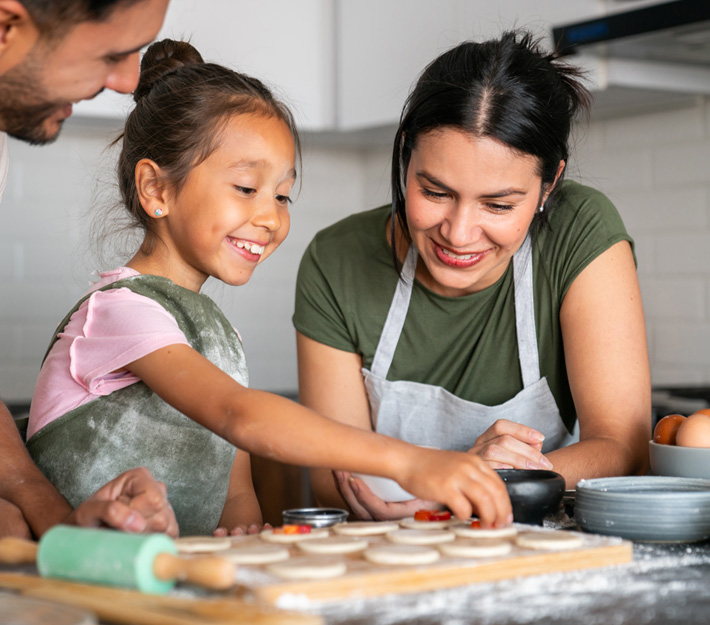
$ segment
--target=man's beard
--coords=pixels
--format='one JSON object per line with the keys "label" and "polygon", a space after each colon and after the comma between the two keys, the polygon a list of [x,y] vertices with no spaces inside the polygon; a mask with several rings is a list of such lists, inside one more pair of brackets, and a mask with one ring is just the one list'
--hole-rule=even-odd
{"label": "man's beard", "polygon": [[39,145],[51,143],[57,138],[59,131],[50,134],[44,127],[44,121],[60,110],[65,104],[48,101],[44,95],[40,79],[41,74],[30,56],[21,65],[12,69],[0,78],[0,130],[4,130],[8,135],[34,145]]}

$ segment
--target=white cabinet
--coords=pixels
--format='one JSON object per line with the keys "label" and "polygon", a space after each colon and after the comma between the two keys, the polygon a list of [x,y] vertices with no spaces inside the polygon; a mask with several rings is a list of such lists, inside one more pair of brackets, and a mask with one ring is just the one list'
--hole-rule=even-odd
{"label": "white cabinet", "polygon": [[[550,36],[551,25],[598,15],[608,4],[601,0],[368,0],[171,0],[164,26],[158,37],[189,38],[207,60],[222,63],[260,78],[276,89],[292,107],[301,126],[312,131],[347,131],[388,126],[396,123],[409,90],[426,64],[442,51],[466,39],[479,40],[498,35],[502,30],[518,27],[530,28],[542,36]],[[76,110],[77,114],[123,118],[132,103],[130,96],[104,93],[93,101],[81,103]]]}
{"label": "white cabinet", "polygon": [[519,27],[527,28],[544,37],[550,37],[552,24],[596,16],[602,11],[603,3],[599,0],[504,0],[497,2],[486,0],[336,0],[338,77],[337,82],[337,122],[339,130],[352,130],[392,124],[397,121],[408,92],[427,63],[446,49],[466,39],[481,40],[497,36],[503,31]]}

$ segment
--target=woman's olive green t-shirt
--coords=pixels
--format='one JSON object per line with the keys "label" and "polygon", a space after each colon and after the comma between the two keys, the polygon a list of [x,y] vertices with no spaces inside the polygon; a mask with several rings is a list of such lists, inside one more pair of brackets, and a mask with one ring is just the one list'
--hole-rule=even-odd
{"label": "woman's olive green t-shirt", "polygon": [[[489,406],[505,403],[524,388],[518,359],[512,262],[498,282],[479,292],[455,298],[438,295],[415,281],[408,313],[387,379],[412,381],[440,386],[463,399]],[[361,356],[363,366],[369,370],[398,280],[386,234],[389,205],[347,217],[317,234],[308,247],[299,267],[293,323],[298,331],[317,342]],[[549,215],[549,224],[536,230],[532,245],[535,316],[541,375],[546,377],[563,419],[570,431],[577,419],[567,377],[560,321],[560,308],[571,283],[590,262],[620,240],[633,244],[615,207],[601,192],[568,180],[559,187],[556,209]]]}

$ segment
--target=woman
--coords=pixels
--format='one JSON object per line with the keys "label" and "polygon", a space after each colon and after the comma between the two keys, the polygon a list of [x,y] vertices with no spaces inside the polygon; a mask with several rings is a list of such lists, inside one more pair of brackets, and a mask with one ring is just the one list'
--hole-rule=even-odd
{"label": "woman", "polygon": [[[650,431],[650,380],[643,314],[631,241],[616,210],[601,193],[562,179],[569,156],[568,142],[572,121],[588,106],[589,94],[579,82],[579,72],[542,51],[529,34],[512,32],[485,43],[464,43],[441,55],[427,67],[407,101],[395,139],[392,166],[393,206],[354,215],[316,235],[300,267],[294,322],[298,333],[300,391],[303,404],[340,421],[423,445],[470,451],[483,457],[493,468],[554,469],[563,474],[570,489],[582,478],[645,472]],[[363,482],[346,474],[315,471],[312,476],[316,499],[327,505],[346,502],[360,518],[391,518],[412,514],[423,502],[386,503],[374,496]]]}

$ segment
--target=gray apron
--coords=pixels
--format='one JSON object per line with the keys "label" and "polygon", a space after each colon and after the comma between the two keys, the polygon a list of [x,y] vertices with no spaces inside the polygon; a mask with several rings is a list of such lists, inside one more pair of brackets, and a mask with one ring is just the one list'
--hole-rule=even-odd
{"label": "gray apron", "polygon": [[[28,440],[27,448],[38,467],[75,508],[104,484],[126,470],[140,466],[146,466],[156,478],[165,483],[182,535],[209,535],[218,525],[226,499],[236,447],[171,406],[141,381],[79,406],[46,426]],[[104,287],[104,291],[124,287],[156,301],[172,315],[192,347],[242,385],[248,386],[248,371],[241,341],[226,317],[210,298],[183,288],[160,276],[141,275],[120,280]],[[55,338],[81,304],[81,300],[58,327]]]}
{"label": "gray apron", "polygon": [[515,307],[519,357],[524,388],[514,397],[499,406],[487,406],[459,398],[442,387],[411,381],[390,381],[386,379],[405,320],[411,297],[418,255],[416,249],[411,245],[402,270],[403,279],[399,280],[374,357],[371,370],[362,369],[370,407],[373,426],[377,432],[415,444],[453,450],[468,451],[479,436],[501,418],[527,425],[545,434],[543,453],[573,443],[579,434],[570,434],[564,424],[546,378],[541,379],[534,313],[532,255],[531,239],[529,234],[513,258]]}

